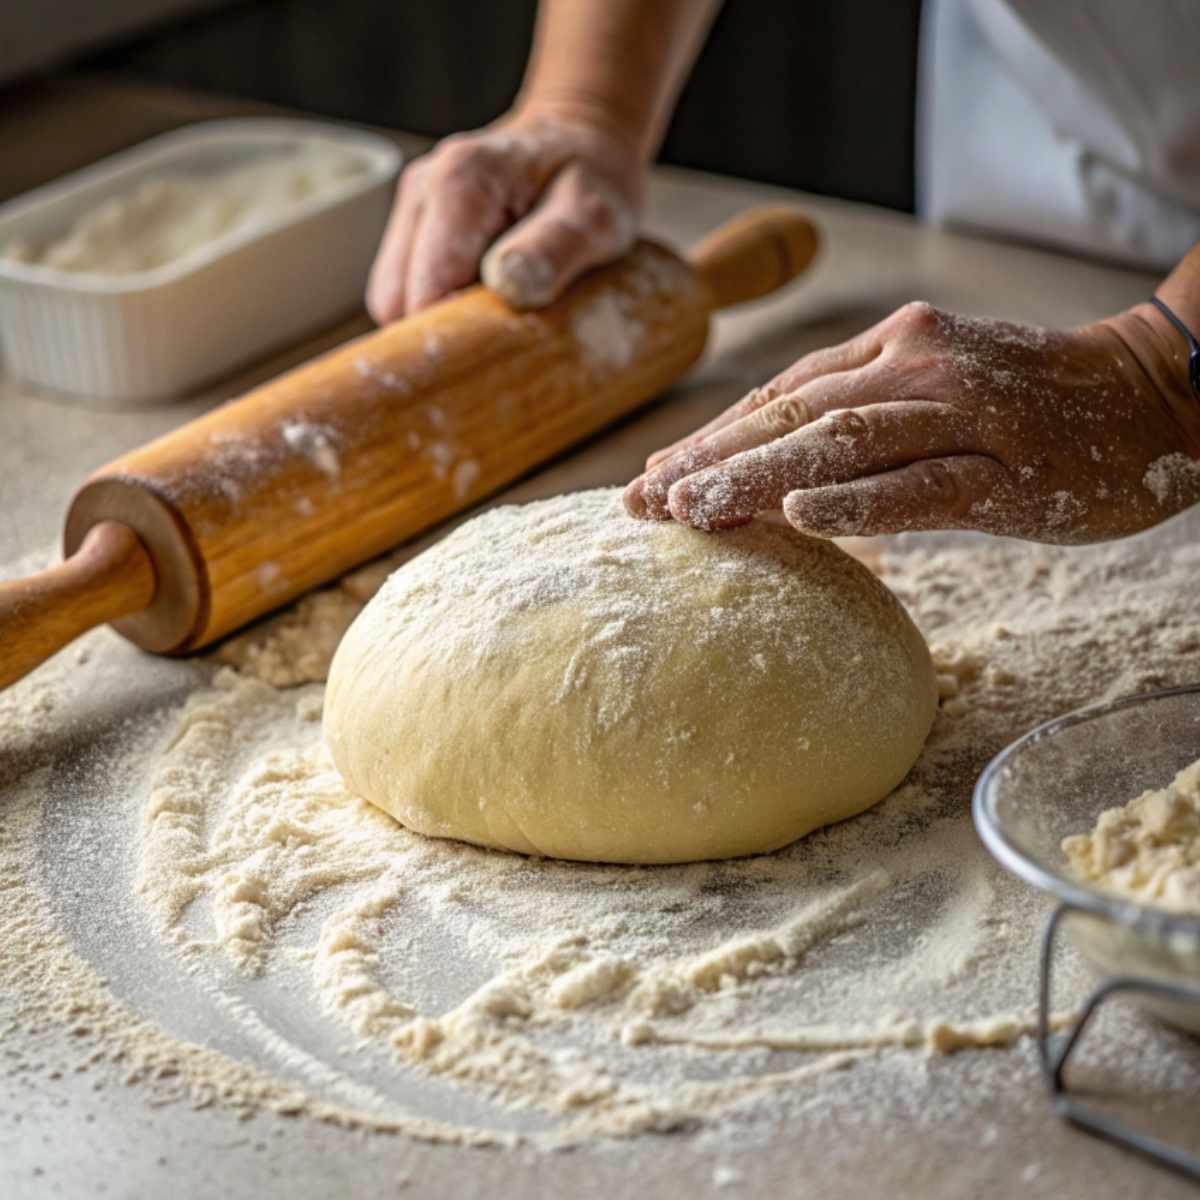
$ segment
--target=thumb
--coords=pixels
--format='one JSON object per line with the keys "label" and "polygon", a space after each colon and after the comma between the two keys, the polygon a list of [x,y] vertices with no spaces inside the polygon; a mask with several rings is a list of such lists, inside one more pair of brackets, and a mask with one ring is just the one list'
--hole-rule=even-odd
{"label": "thumb", "polygon": [[589,268],[614,260],[631,248],[637,228],[633,209],[607,181],[574,164],[557,174],[534,209],[491,247],[482,260],[481,275],[483,282],[516,309],[541,308],[556,299],[569,284]]}
{"label": "thumb", "polygon": [[1013,504],[1014,494],[1005,468],[994,459],[980,455],[959,455],[916,462],[896,469],[837,484],[794,491],[785,496],[783,511],[787,521],[799,531],[821,537],[873,536],[907,531],[961,529],[1020,535],[1019,509]]}

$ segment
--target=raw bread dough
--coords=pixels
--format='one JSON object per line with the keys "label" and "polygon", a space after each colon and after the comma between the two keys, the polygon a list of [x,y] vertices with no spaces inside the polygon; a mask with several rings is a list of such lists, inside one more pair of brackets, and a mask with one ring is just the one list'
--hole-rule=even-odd
{"label": "raw bread dough", "polygon": [[666,863],[744,855],[776,849],[819,826],[857,814],[892,791],[913,764],[930,728],[936,704],[934,674],[925,642],[898,601],[867,569],[834,546],[761,521],[717,535],[626,517],[617,490],[604,489],[484,513],[396,572],[351,626],[334,659],[326,699],[324,734],[348,786],[418,832],[532,854],[608,862]]}

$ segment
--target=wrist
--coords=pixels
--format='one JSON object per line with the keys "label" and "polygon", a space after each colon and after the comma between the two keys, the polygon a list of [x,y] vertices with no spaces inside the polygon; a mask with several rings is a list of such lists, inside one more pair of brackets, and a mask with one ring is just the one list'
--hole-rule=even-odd
{"label": "wrist", "polygon": [[645,132],[632,117],[619,106],[600,97],[578,90],[535,88],[520,93],[504,122],[523,127],[555,127],[580,134],[600,143],[609,157],[625,163],[630,170],[644,166],[641,150]]}
{"label": "wrist", "polygon": [[[1117,339],[1120,347],[1114,347],[1123,368],[1132,374],[1135,387],[1139,376],[1142,390],[1148,385],[1171,416],[1183,439],[1183,453],[1200,460],[1200,398],[1191,385],[1189,367],[1189,347],[1184,337],[1161,311],[1151,303],[1145,302],[1096,323],[1096,328]],[[1193,329],[1192,318],[1179,314]]]}

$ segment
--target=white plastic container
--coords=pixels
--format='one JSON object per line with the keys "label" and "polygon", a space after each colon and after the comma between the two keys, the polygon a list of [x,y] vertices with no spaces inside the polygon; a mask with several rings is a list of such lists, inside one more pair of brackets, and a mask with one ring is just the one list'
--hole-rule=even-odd
{"label": "white plastic container", "polygon": [[393,181],[402,160],[398,148],[381,136],[318,121],[269,118],[210,120],[159,136],[0,206],[0,248],[13,239],[43,241],[64,233],[80,215],[154,177],[221,172],[260,158],[284,154],[303,144],[327,143],[362,157],[366,169],[326,194],[314,196],[274,219],[226,234],[161,267],[125,275],[86,274],[0,258],[0,342],[8,372],[25,383],[114,405],[173,398],[352,312],[361,303],[368,271],[387,217]]}

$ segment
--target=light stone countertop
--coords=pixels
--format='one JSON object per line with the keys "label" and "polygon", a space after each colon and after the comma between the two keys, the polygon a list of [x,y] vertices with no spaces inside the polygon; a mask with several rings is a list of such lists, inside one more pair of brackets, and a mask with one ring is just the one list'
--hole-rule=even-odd
{"label": "light stone countertop", "polygon": [[[782,1130],[769,1147],[741,1154],[697,1151],[686,1138],[646,1138],[605,1151],[544,1156],[453,1148],[267,1117],[245,1124],[228,1111],[146,1107],[135,1090],[95,1093],[85,1076],[54,1081],[22,1077],[0,1087],[0,1196],[36,1200],[52,1196],[288,1197],[297,1200],[329,1195],[599,1197],[742,1195],[944,1197],[1054,1196],[1059,1199],[1193,1195],[1183,1182],[1066,1128],[1056,1120],[1036,1078],[1018,1094],[995,1096],[988,1143],[982,1145],[980,1113],[967,1112],[917,1141],[897,1127],[893,1136],[842,1149],[829,1161],[802,1128]],[[1146,275],[1024,247],[923,229],[906,216],[683,171],[662,170],[653,179],[648,230],[676,245],[685,245],[739,210],[762,201],[794,200],[819,220],[826,242],[817,266],[785,294],[720,319],[705,362],[663,400],[505,494],[522,498],[628,479],[649,451],[684,433],[808,350],[843,339],[914,297],[961,310],[1048,324],[1072,324],[1116,310],[1148,295],[1154,281]],[[361,320],[186,402],[142,412],[100,412],[25,393],[10,382],[0,384],[0,565],[53,540],[74,488],[88,471],[313,352],[365,327]],[[29,128],[62,119],[90,96],[108,96],[109,121],[95,120],[78,142],[75,165],[135,138],[196,116],[245,111],[248,107],[94,80],[67,94],[34,95]],[[954,1088],[954,1072],[969,1069],[966,1056],[930,1068],[930,1087]],[[1194,1113],[1160,1129],[1197,1140]],[[740,1177],[731,1188],[716,1188],[715,1166],[732,1167]],[[62,146],[54,151],[55,171],[73,164]],[[15,115],[0,117],[0,138]],[[1035,959],[1030,945],[1030,1002]]]}

